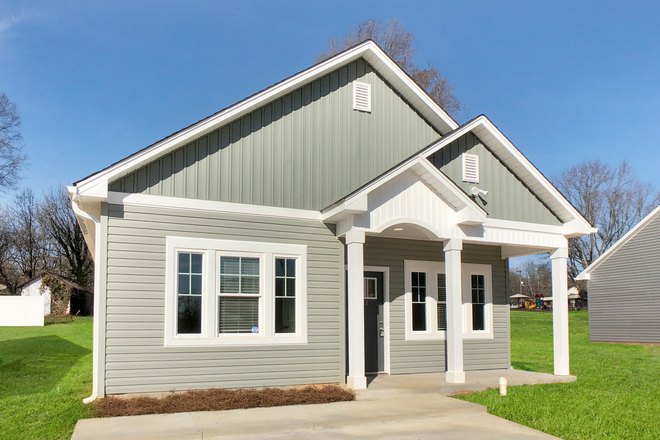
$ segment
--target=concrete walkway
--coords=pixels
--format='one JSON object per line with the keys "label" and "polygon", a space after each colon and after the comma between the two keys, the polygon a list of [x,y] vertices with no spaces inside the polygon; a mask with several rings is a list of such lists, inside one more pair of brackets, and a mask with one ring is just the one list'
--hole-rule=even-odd
{"label": "concrete walkway", "polygon": [[[483,406],[457,400],[443,394],[455,394],[455,384],[445,384],[443,375],[412,375],[408,376],[380,376],[371,383],[369,389],[358,393],[358,401],[316,405],[308,405],[211,412],[200,412],[79,420],[71,440],[160,439],[192,440],[197,439],[320,439],[375,438],[458,439],[548,439],[553,437],[488,414]],[[503,374],[511,383],[549,383],[555,376],[509,370],[470,373],[461,389],[486,389],[495,385]]]}

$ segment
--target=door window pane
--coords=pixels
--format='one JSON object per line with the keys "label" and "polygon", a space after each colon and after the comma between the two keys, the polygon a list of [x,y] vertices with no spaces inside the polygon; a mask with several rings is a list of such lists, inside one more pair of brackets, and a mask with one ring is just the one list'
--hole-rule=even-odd
{"label": "door window pane", "polygon": [[366,299],[377,299],[377,279],[375,278],[365,278],[364,281],[364,294]]}

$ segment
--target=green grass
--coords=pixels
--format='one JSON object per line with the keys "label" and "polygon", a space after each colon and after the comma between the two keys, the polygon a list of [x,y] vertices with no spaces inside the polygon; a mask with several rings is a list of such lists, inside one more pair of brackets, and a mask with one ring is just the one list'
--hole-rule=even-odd
{"label": "green grass", "polygon": [[47,324],[43,327],[0,327],[0,439],[69,439],[78,419],[92,417],[92,408],[81,401],[91,394],[92,366],[92,317],[78,317],[72,322]]}
{"label": "green grass", "polygon": [[[579,378],[575,383],[509,387],[507,397],[499,396],[498,389],[458,396],[457,398],[487,406],[490,413],[564,439],[660,439],[660,347],[652,346],[591,343],[589,339],[588,312],[570,312],[570,357],[571,373]],[[511,311],[512,344],[511,349],[512,366],[517,369],[553,373],[552,314],[520,311]]]}

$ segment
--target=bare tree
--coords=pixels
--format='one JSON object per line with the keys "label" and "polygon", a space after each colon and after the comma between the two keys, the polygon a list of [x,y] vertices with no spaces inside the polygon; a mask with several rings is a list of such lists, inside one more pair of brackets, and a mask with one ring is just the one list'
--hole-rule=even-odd
{"label": "bare tree", "polygon": [[344,50],[362,42],[369,40],[375,41],[389,57],[393,59],[429,96],[449,114],[455,116],[463,107],[462,103],[456,98],[453,92],[453,88],[448,81],[430,61],[424,69],[419,68],[416,63],[416,49],[414,45],[414,35],[410,32],[406,31],[396,19],[381,23],[373,18],[359,24],[353,29],[340,41],[333,37],[327,41],[328,49],[317,57],[317,63],[331,57]]}
{"label": "bare tree", "polygon": [[589,223],[598,228],[598,233],[588,236],[569,239],[569,276],[576,285],[575,277],[585,268],[601,255],[660,203],[660,193],[655,193],[651,184],[640,182],[626,160],[614,167],[597,159],[578,164],[562,172],[555,180],[555,184],[558,188],[585,218]]}
{"label": "bare tree", "polygon": [[13,259],[17,269],[24,277],[25,282],[39,275],[46,266],[47,260],[46,255],[47,244],[45,235],[38,218],[38,202],[32,189],[26,187],[17,195],[9,210],[13,250]]}
{"label": "bare tree", "polygon": [[51,252],[55,254],[55,257],[63,259],[65,263],[57,273],[61,276],[82,286],[92,288],[93,262],[82,233],[70,204],[70,200],[65,187],[63,186],[52,190],[45,194],[39,209],[40,222],[51,244]]}
{"label": "bare tree", "polygon": [[19,180],[19,173],[28,158],[22,153],[22,136],[19,130],[21,122],[16,105],[11,102],[4,93],[0,95],[0,191],[4,191],[15,188]]}

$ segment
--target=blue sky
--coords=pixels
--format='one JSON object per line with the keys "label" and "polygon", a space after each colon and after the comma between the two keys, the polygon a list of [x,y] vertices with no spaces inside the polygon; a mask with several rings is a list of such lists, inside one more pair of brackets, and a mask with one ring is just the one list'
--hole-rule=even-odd
{"label": "blue sky", "polygon": [[448,77],[466,108],[458,117],[460,123],[484,112],[547,177],[583,160],[599,158],[616,164],[626,157],[641,178],[660,188],[658,142],[655,131],[660,115],[660,2],[548,1],[372,2],[344,1],[241,2],[197,1],[26,2],[1,0],[0,5],[0,88],[21,110],[26,151],[31,160],[22,183],[40,192],[54,185],[76,181],[164,137],[313,64],[330,36],[340,37],[356,24],[371,17],[383,20],[395,18],[415,34],[420,64],[430,60]]}

